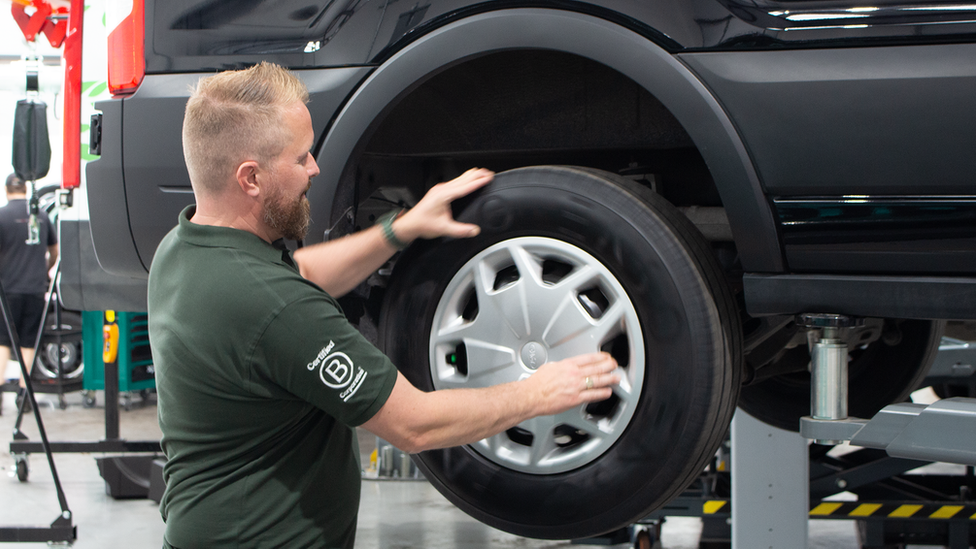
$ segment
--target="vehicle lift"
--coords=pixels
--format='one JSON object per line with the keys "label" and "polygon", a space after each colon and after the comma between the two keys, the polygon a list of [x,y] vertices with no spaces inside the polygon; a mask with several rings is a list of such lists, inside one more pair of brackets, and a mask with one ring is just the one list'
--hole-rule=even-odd
{"label": "vehicle lift", "polygon": [[[841,315],[820,315],[798,316],[798,324],[820,330],[819,341],[813,346],[811,380],[811,415],[800,419],[800,436],[825,445],[847,442],[853,446],[883,450],[888,456],[901,459],[888,462],[891,472],[903,472],[930,462],[941,462],[967,465],[968,486],[962,486],[954,500],[927,510],[916,502],[907,502],[888,511],[887,517],[901,519],[924,518],[947,521],[946,542],[951,549],[968,548],[973,540],[976,515],[976,501],[972,499],[973,468],[976,464],[976,399],[958,397],[940,400],[932,404],[896,403],[885,407],[870,420],[847,417],[847,348],[843,332],[858,325],[859,319]],[[864,542],[871,546],[885,545],[883,523],[867,521],[862,524],[861,534]],[[878,511],[885,512],[879,505],[862,503],[855,508],[861,510],[857,516],[869,517]],[[828,475],[823,476],[826,482],[832,481],[838,489],[852,488],[842,475]],[[811,491],[834,492],[822,482],[809,487]],[[810,513],[829,513],[829,508],[821,504]],[[911,493],[906,485],[893,493]],[[740,538],[733,532],[733,543]],[[753,534],[763,535],[753,527]],[[733,497],[736,482],[733,476]],[[805,547],[806,536],[801,540]]]}
{"label": "vehicle lift", "polygon": [[[574,543],[602,545],[633,542],[635,549],[650,549],[660,537],[660,527],[667,517],[684,516],[703,518],[699,549],[806,549],[810,519],[856,519],[861,547],[891,549],[909,543],[944,545],[950,549],[967,549],[976,543],[976,399],[956,397],[941,400],[929,405],[902,403],[889,405],[869,420],[847,417],[847,356],[846,333],[862,323],[860,319],[837,314],[798,314],[796,324],[816,331],[818,336],[811,350],[811,415],[801,419],[799,434],[773,427],[737,409],[731,427],[729,447],[723,446],[705,473],[679,497],[630,528]],[[976,344],[944,339],[932,373],[938,368],[945,379],[972,373],[976,364]],[[965,475],[902,475],[933,462],[967,465]],[[838,457],[827,455],[830,448],[843,442],[863,448]],[[858,495],[858,501],[823,499],[845,491]]]}

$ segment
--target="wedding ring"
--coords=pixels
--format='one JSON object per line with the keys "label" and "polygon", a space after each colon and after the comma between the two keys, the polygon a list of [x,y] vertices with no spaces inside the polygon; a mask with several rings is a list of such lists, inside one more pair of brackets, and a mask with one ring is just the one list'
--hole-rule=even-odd
{"label": "wedding ring", "polygon": [[584,382],[585,380],[586,389],[588,390],[593,388],[593,382],[591,378],[589,377],[585,377]]}

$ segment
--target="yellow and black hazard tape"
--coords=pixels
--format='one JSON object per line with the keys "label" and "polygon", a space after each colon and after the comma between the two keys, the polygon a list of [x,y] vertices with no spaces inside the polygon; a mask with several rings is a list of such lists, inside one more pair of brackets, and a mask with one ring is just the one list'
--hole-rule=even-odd
{"label": "yellow and black hazard tape", "polygon": [[[938,520],[959,519],[976,520],[976,504],[917,503],[877,503],[855,502],[833,502],[823,501],[814,505],[809,514],[811,518],[858,519],[929,519]],[[702,505],[702,516],[727,515],[731,513],[731,500],[705,500]]]}
{"label": "yellow and black hazard tape", "polygon": [[727,515],[731,513],[731,502],[728,500],[707,500],[703,502],[702,512],[703,516],[722,515]]}
{"label": "yellow and black hazard tape", "polygon": [[852,518],[929,519],[943,520],[952,519],[961,519],[976,520],[976,504],[914,503],[873,503],[851,502],[820,502],[810,510],[810,518]]}

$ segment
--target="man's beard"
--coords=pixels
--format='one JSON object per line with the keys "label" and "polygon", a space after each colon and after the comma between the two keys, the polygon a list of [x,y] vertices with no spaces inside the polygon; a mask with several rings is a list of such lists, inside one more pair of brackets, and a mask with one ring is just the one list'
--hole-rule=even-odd
{"label": "man's beard", "polygon": [[305,238],[310,224],[310,204],[304,193],[294,202],[286,205],[281,188],[279,185],[267,198],[264,205],[264,221],[268,226],[281,234],[284,238],[297,241]]}

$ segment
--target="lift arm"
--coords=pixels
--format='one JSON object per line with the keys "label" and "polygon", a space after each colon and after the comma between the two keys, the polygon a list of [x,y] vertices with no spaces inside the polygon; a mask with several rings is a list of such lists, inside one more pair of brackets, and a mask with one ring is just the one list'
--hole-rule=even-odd
{"label": "lift arm", "polygon": [[851,418],[840,420],[819,420],[808,416],[801,419],[800,432],[803,437],[814,439],[847,440],[852,445],[885,450],[890,456],[909,459],[976,465],[976,399],[962,398],[942,399],[930,405],[907,403],[888,405],[870,420]]}
{"label": "lift arm", "polygon": [[839,337],[843,330],[858,325],[859,319],[834,314],[806,314],[797,316],[798,325],[820,330],[821,338],[813,345],[811,371],[811,415],[800,419],[800,433],[803,437],[823,443],[838,443],[846,440],[852,445],[885,450],[890,456],[909,459],[976,465],[976,399],[964,398],[953,398],[941,400],[930,405],[903,403],[886,406],[870,420],[847,417],[847,345]]}

